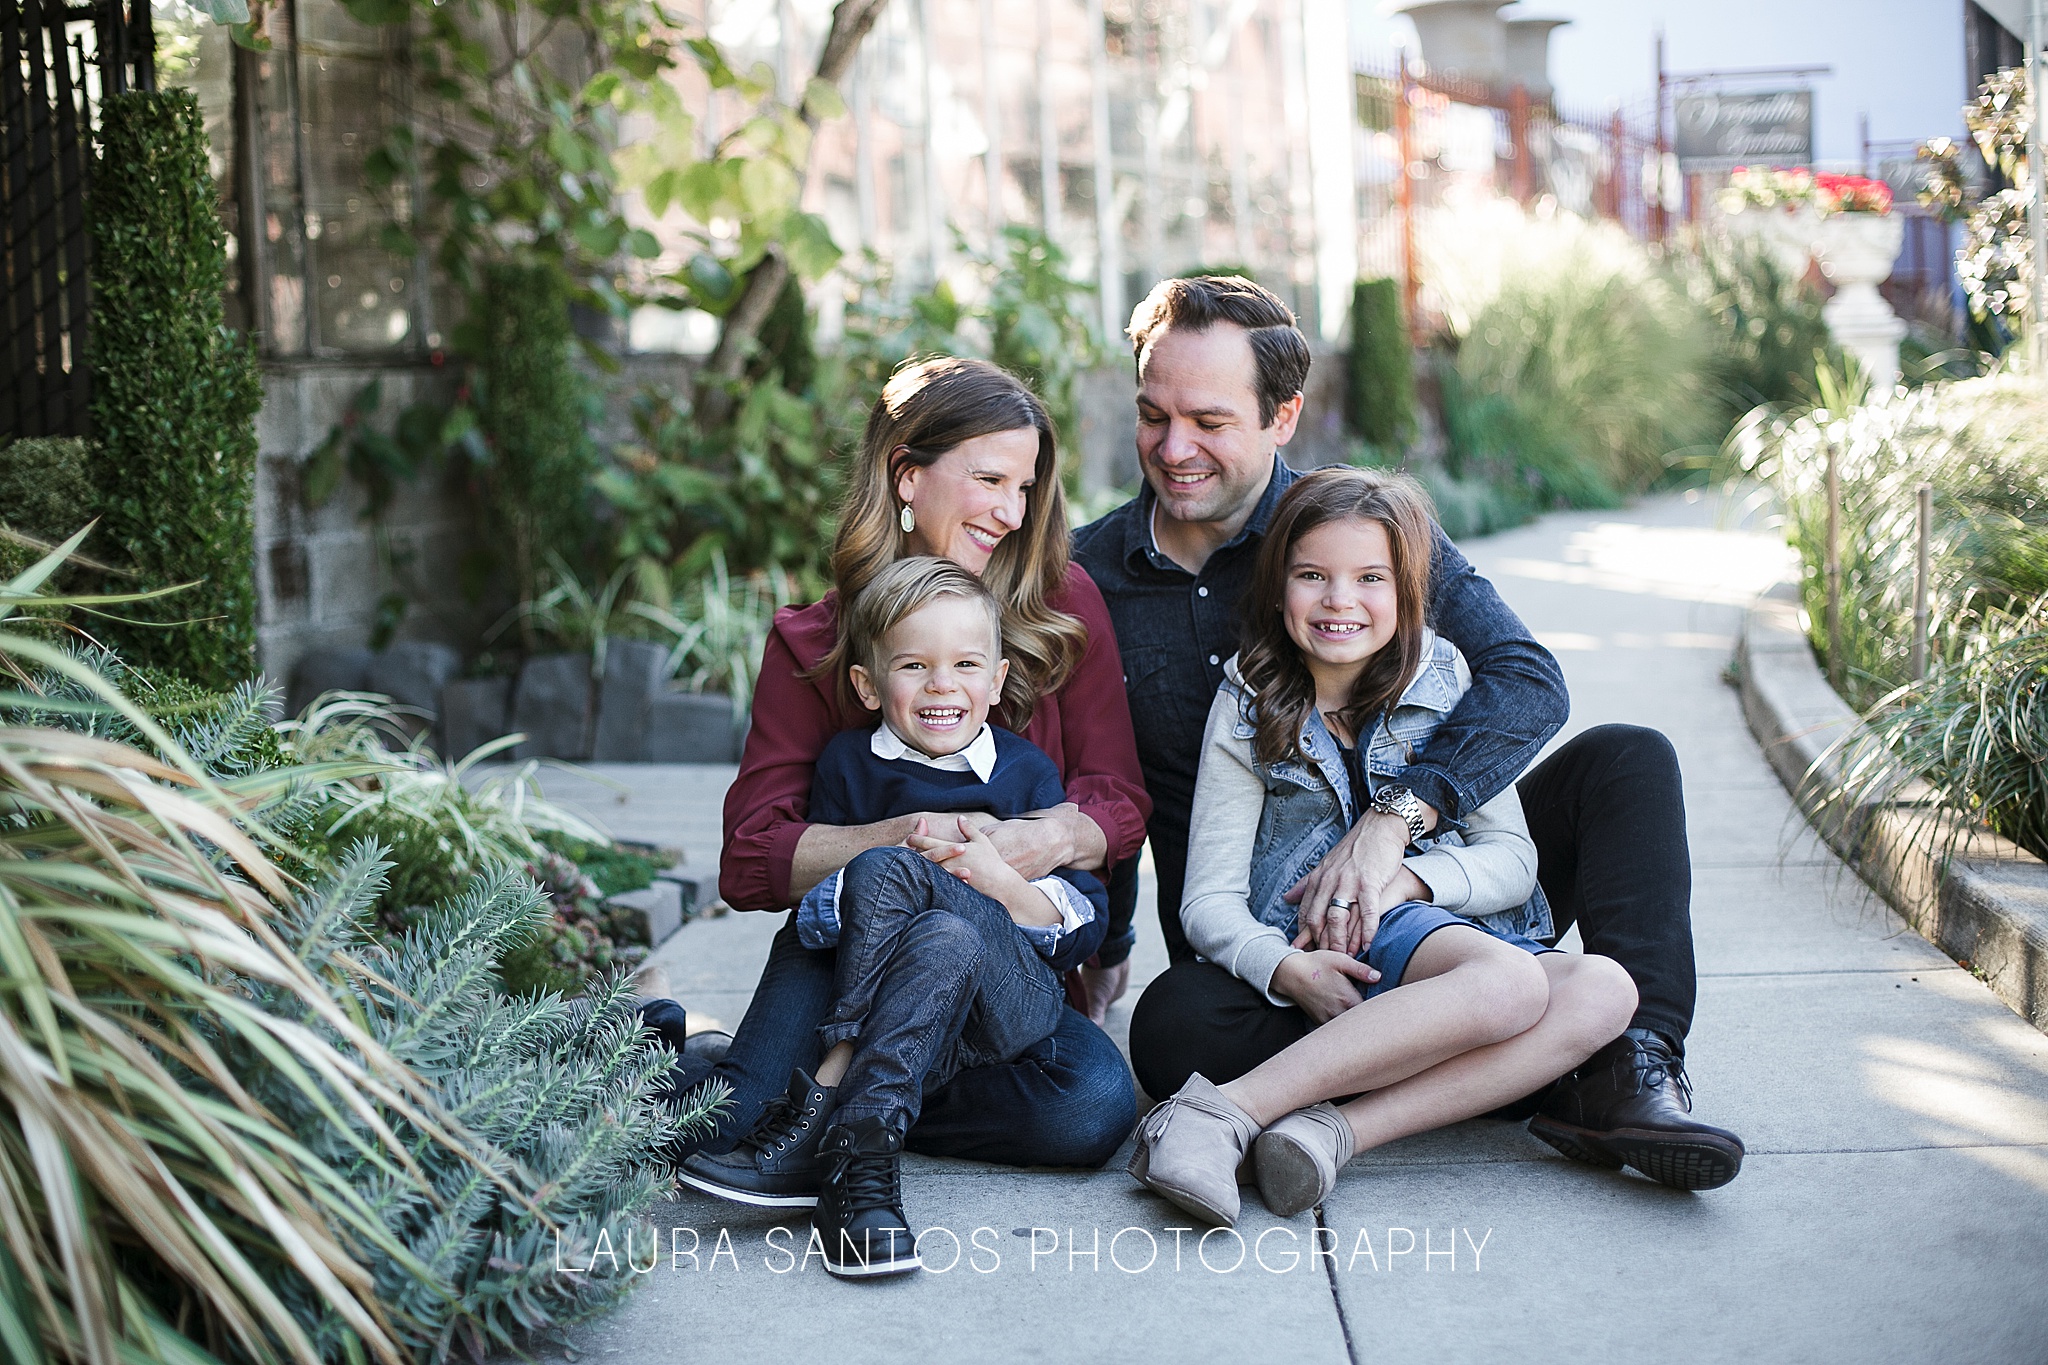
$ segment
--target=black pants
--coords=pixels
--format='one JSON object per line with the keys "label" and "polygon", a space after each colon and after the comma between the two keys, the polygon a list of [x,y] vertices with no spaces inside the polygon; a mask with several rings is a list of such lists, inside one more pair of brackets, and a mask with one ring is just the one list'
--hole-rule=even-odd
{"label": "black pants", "polygon": [[[1640,1003],[1632,1025],[1655,1030],[1680,1044],[1689,1030],[1697,994],[1689,911],[1691,877],[1681,778],[1675,752],[1662,733],[1640,727],[1608,724],[1576,735],[1516,784],[1538,853],[1539,874],[1559,936],[1576,922],[1587,951],[1611,957],[1630,972]],[[1218,1085],[1243,1074],[1305,1035],[1308,1022],[1299,1010],[1273,1006],[1259,993],[1222,970],[1188,956],[1151,984],[1133,1009],[1130,1054],[1139,1083],[1154,1099],[1170,1095],[1196,1070]]]}

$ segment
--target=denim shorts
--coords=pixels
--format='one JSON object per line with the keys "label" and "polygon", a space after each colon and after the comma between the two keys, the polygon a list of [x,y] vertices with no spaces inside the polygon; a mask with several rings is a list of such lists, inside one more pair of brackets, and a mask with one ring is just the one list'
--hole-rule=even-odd
{"label": "denim shorts", "polygon": [[1418,902],[1405,902],[1394,907],[1381,918],[1373,941],[1358,958],[1381,973],[1380,979],[1365,988],[1365,999],[1401,985],[1411,957],[1427,936],[1446,926],[1464,925],[1535,954],[1559,951],[1518,933],[1501,930],[1434,905]]}

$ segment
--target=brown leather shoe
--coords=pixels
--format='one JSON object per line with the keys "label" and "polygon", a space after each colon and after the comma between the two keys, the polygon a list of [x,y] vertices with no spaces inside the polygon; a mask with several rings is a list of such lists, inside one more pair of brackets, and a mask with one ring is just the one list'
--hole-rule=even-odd
{"label": "brown leather shoe", "polygon": [[1737,1176],[1746,1149],[1734,1133],[1692,1119],[1691,1095],[1680,1057],[1661,1036],[1647,1029],[1630,1029],[1557,1084],[1530,1125],[1530,1131],[1569,1158],[1615,1170],[1627,1164],[1658,1183],[1684,1190],[1708,1190],[1724,1185]]}

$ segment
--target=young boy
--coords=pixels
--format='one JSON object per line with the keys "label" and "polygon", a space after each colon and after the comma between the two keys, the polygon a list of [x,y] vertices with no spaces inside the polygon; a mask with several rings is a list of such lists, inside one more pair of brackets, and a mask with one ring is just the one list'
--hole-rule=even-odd
{"label": "young boy", "polygon": [[[934,820],[930,835],[961,842],[923,854],[901,846],[868,850],[804,896],[797,910],[798,933],[808,948],[837,947],[833,1012],[818,1032],[827,1050],[860,1042],[897,1081],[884,1096],[847,1096],[847,1112],[871,1110],[907,1131],[924,1088],[966,1066],[1005,1061],[1054,1032],[1064,1004],[1061,976],[1096,950],[1106,927],[1106,892],[1094,875],[1070,868],[1030,882],[1008,866],[972,819]],[[1065,801],[1064,785],[1053,761],[1033,744],[986,721],[1004,685],[999,606],[980,580],[949,560],[916,556],[896,561],[843,610],[851,689],[882,722],[873,731],[845,731],[828,744],[815,767],[808,819],[848,827],[914,814],[981,813],[1006,820]],[[741,1202],[782,1207],[816,1207],[820,1188],[819,1143],[841,1098],[798,1068],[786,1099],[771,1105],[753,1132],[727,1157],[691,1156],[679,1172],[685,1184]],[[924,923],[939,915],[978,932],[985,963],[954,1038],[944,1043],[886,1023],[870,1030],[868,1017],[885,972],[913,972],[921,934],[958,931]],[[910,1256],[861,1261],[868,1274],[916,1268]],[[838,1234],[827,1230],[828,1268],[864,1273],[832,1264]]]}

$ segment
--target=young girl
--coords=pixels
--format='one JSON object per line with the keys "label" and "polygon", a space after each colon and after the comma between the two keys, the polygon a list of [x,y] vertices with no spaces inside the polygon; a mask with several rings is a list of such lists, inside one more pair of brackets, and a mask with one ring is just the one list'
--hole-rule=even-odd
{"label": "young girl", "polygon": [[[1286,1217],[1322,1201],[1351,1155],[1389,1141],[1496,1109],[1572,1069],[1625,1029],[1637,1002],[1632,981],[1611,959],[1556,953],[1535,940],[1552,932],[1515,787],[1470,813],[1463,829],[1428,834],[1416,799],[1391,781],[1455,704],[1470,680],[1458,651],[1425,628],[1432,539],[1426,495],[1405,477],[1333,468],[1301,478],[1275,509],[1245,601],[1244,649],[1228,669],[1208,719],[1193,809],[1182,923],[1198,954],[1262,992],[1272,1009],[1302,1009],[1319,1027],[1271,1059],[1219,1088],[1198,1073],[1141,1121],[1130,1173],[1180,1207],[1215,1224],[1234,1225],[1239,1206],[1236,1172],[1250,1149],[1262,1199]],[[1404,815],[1417,841],[1379,907],[1333,902],[1331,918],[1311,936],[1284,895],[1369,808]]]}

